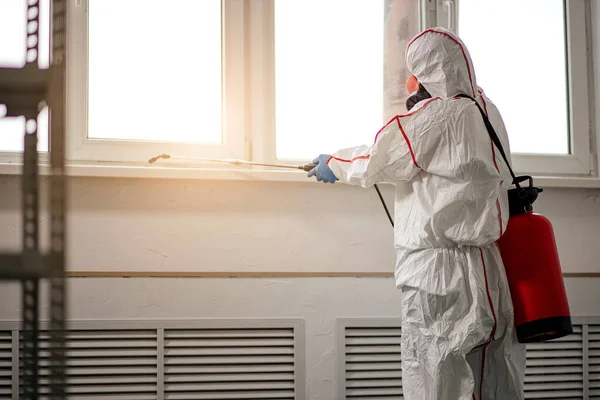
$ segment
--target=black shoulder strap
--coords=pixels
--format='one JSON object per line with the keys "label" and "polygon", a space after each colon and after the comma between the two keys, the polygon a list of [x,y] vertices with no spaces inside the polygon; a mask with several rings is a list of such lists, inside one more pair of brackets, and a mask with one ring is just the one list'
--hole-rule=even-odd
{"label": "black shoulder strap", "polygon": [[510,163],[509,163],[501,143],[500,140],[487,115],[477,101],[472,97],[465,94],[459,94],[455,97],[468,98],[473,100],[480,112],[484,121],[486,128],[491,139],[495,145],[498,149],[504,160],[510,172],[513,179],[513,183],[517,183],[517,178],[512,169]]}

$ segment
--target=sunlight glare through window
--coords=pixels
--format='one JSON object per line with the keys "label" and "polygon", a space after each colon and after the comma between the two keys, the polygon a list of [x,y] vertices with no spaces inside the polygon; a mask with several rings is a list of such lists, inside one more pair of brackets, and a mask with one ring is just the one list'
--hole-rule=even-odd
{"label": "sunlight glare through window", "polygon": [[221,0],[174,0],[164,3],[145,0],[89,0],[89,73],[88,138],[101,139],[211,143],[222,143],[221,114]]}
{"label": "sunlight glare through window", "polygon": [[341,148],[371,143],[377,132],[383,124],[383,73],[384,2],[369,0],[307,0],[303,1],[277,0],[275,4],[276,114],[276,153],[278,159],[312,159],[320,153],[333,152]]}
{"label": "sunlight glare through window", "polygon": [[474,65],[478,84],[496,105],[501,113],[508,132],[513,153],[548,154],[569,154],[569,142],[567,80],[565,42],[564,8],[562,0],[506,0],[502,1],[460,0],[459,5],[459,35],[469,49]]}
{"label": "sunlight glare through window", "polygon": [[[0,68],[21,68],[25,66],[26,60],[27,18],[27,1],[21,0],[0,0],[0,49]],[[25,117],[4,117],[7,108],[3,105],[0,106],[0,152],[23,152],[25,124]],[[39,48],[38,67],[45,69],[49,67],[49,0],[39,0],[39,28],[38,32]],[[45,107],[38,116],[38,152],[48,152],[48,111]]]}

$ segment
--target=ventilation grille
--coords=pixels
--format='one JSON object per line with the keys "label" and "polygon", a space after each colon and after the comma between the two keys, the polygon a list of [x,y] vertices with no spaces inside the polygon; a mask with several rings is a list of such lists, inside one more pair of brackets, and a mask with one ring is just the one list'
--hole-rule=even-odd
{"label": "ventilation grille", "polygon": [[[297,400],[305,398],[304,340],[304,321],[300,319],[221,319],[223,320],[70,321],[66,337],[66,384],[64,389],[70,400],[167,400],[179,399],[220,400],[253,400],[264,399]],[[11,339],[19,334],[20,323],[16,321],[0,321],[0,400],[11,399],[12,383],[18,381],[18,369],[13,369],[13,354],[24,354]],[[40,399],[48,400],[50,389],[50,340],[47,322],[41,322],[39,331]]]}
{"label": "ventilation grille", "polygon": [[588,328],[589,374],[589,383],[590,399],[600,399],[600,325],[589,325]]}
{"label": "ventilation grille", "polygon": [[293,328],[275,328],[271,329],[225,329],[165,330],[164,339],[165,352],[164,356],[165,370],[164,393],[167,400],[184,399],[242,399],[246,400],[255,399],[295,399],[295,348]]}
{"label": "ventilation grille", "polygon": [[[363,400],[403,399],[402,391],[400,341],[401,337],[401,320],[394,318],[340,318],[338,322],[338,358],[339,374],[337,398]],[[587,318],[573,318],[574,333],[564,338],[548,342],[527,345],[527,364],[525,382],[525,399],[565,400],[600,399],[600,318],[585,317]]]}
{"label": "ventilation grille", "polygon": [[[66,337],[66,384],[64,389],[70,400],[162,400],[185,399],[216,400],[253,400],[264,399],[297,400],[305,398],[304,341],[304,322],[300,319],[225,319],[221,320],[70,321]],[[0,321],[0,399],[11,399],[12,383],[18,381],[18,370],[13,368],[13,354],[22,352],[11,339],[19,333],[20,323],[16,321]],[[40,380],[40,399],[48,399],[50,390],[50,341],[48,325],[45,321],[40,326],[39,336]]]}
{"label": "ventilation grille", "polygon": [[401,332],[400,328],[391,326],[385,327],[354,326],[345,328],[344,358],[345,370],[345,398],[358,400],[365,399],[402,399],[401,360],[400,346]]}
{"label": "ventilation grille", "polygon": [[11,399],[12,393],[12,331],[0,331],[0,399]]}
{"label": "ventilation grille", "polygon": [[582,399],[584,394],[583,361],[583,338],[581,326],[574,326],[574,333],[564,338],[544,343],[532,343],[527,345],[527,365],[525,381],[525,399]]}
{"label": "ventilation grille", "polygon": [[[69,331],[67,335],[67,364],[66,375],[67,381],[66,392],[71,400],[103,399],[136,400],[156,399],[157,387],[157,338],[156,330],[82,330],[80,331]],[[47,331],[40,331],[40,393],[43,399],[49,398],[42,395],[48,394],[49,376],[49,335]]]}

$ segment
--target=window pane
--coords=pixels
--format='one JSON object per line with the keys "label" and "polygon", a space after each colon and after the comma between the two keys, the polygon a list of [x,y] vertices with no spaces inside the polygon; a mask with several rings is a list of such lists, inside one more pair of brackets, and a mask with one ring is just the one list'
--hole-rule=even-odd
{"label": "window pane", "polygon": [[[0,53],[0,68],[23,68],[26,62],[27,0],[0,0]],[[23,152],[25,121],[24,117],[4,117],[7,111],[5,105],[0,105],[0,151],[17,152]],[[48,68],[49,62],[49,0],[40,0],[40,7],[39,48],[38,67],[43,68]],[[48,152],[48,123],[47,108],[38,117],[39,128],[38,133],[39,138],[38,151]]]}
{"label": "window pane", "polygon": [[[0,67],[21,68],[25,65],[26,61],[27,14],[27,0],[0,0],[0,45]],[[38,64],[40,68],[48,68],[49,62],[49,0],[40,0],[39,17],[40,24],[38,32],[39,38],[40,57],[38,59]]]}
{"label": "window pane", "polygon": [[[3,117],[6,112],[6,107],[0,104],[0,152],[22,152],[24,147],[25,121],[24,117]],[[48,108],[44,107],[37,118],[38,124],[38,145],[37,147],[39,152],[48,152],[49,145],[48,140],[48,125],[49,121],[48,116]]]}
{"label": "window pane", "polygon": [[311,159],[320,153],[333,152],[341,148],[370,143],[382,125],[383,111],[383,51],[384,1],[366,0],[277,0],[275,4],[276,116],[277,145],[276,150],[278,159]]}
{"label": "window pane", "polygon": [[206,143],[221,143],[221,0],[173,0],[166,2],[143,0],[89,0],[89,70],[88,137],[93,138]]}
{"label": "window pane", "polygon": [[564,9],[562,0],[506,0],[502,1],[460,0],[459,5],[459,34],[469,49],[474,63],[478,84],[498,107],[503,117],[510,138],[512,153],[569,154],[568,104]]}

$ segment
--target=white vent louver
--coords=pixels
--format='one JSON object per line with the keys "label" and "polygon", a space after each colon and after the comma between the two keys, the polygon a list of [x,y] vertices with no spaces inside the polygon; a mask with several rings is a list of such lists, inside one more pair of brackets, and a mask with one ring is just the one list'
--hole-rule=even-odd
{"label": "white vent louver", "polygon": [[544,343],[533,343],[527,345],[527,365],[525,381],[525,399],[582,399],[584,389],[583,364],[583,352],[584,344],[581,326],[574,326],[574,333],[564,338]]}
{"label": "white vent louver", "polygon": [[[338,365],[339,377],[337,398],[362,400],[367,399],[402,399],[401,360],[400,348],[401,324],[400,319],[390,318],[343,318],[338,320]],[[573,335],[550,342],[528,345],[525,390],[527,399],[558,399],[565,400],[600,399],[600,325],[597,318],[573,318],[574,330]]]}
{"label": "white vent louver", "polygon": [[[67,350],[66,391],[70,400],[107,399],[132,400],[145,400],[156,399],[157,383],[157,343],[156,330],[70,330],[67,336]],[[49,334],[43,330],[40,334],[40,347],[40,394],[48,393],[49,375]]]}
{"label": "white vent louver", "polygon": [[[299,319],[230,319],[226,320],[70,321],[67,333],[66,390],[69,400],[169,400],[180,399],[219,400],[226,399],[251,400],[264,399],[299,400],[305,398],[304,337],[304,321]],[[18,365],[13,358],[19,354],[19,323],[15,321],[0,321],[0,399],[18,399]],[[49,338],[46,322],[40,325],[40,399],[46,400],[49,387]]]}
{"label": "white vent louver", "polygon": [[0,399],[12,399],[12,331],[0,331]]}
{"label": "white vent louver", "polygon": [[588,343],[589,365],[589,389],[590,399],[600,399],[600,325],[588,325]]}
{"label": "white vent louver", "polygon": [[403,399],[402,392],[400,343],[401,333],[399,323],[395,326],[388,323],[383,326],[376,326],[371,323],[363,324],[358,323],[343,327],[344,344],[338,349],[343,355],[343,360],[339,360],[345,365],[345,385],[342,389],[346,399],[364,400],[369,399],[383,399],[390,400]]}
{"label": "white vent louver", "polygon": [[223,399],[286,399],[295,400],[295,333],[293,328],[275,328],[271,329],[228,329],[164,330],[164,357],[165,369],[164,393],[167,400],[186,399],[218,400]]}

